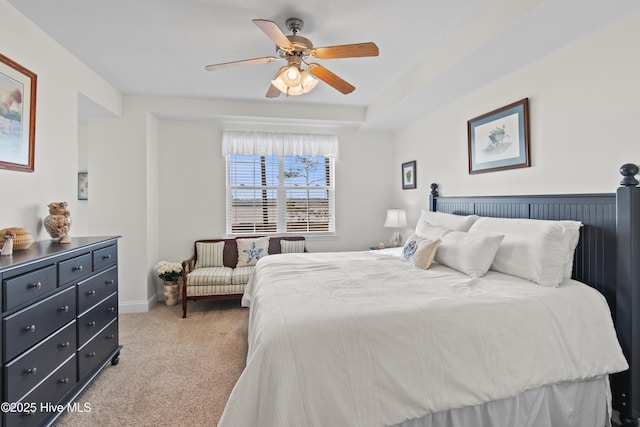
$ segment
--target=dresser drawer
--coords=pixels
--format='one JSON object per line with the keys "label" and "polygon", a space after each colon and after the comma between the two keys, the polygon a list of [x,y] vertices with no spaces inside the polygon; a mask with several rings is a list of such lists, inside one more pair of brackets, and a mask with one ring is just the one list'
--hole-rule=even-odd
{"label": "dresser drawer", "polygon": [[61,364],[76,353],[76,322],[74,320],[62,329],[58,331],[42,342],[4,367],[5,379],[5,401],[16,402],[25,394],[55,370]]}
{"label": "dresser drawer", "polygon": [[117,245],[113,245],[93,251],[93,270],[98,271],[108,267],[113,266],[117,264]]}
{"label": "dresser drawer", "polygon": [[58,369],[47,378],[35,389],[22,399],[22,403],[24,403],[27,409],[29,404],[37,410],[33,413],[7,413],[4,420],[4,426],[33,426],[40,425],[46,419],[50,418],[55,413],[46,411],[40,411],[42,403],[46,404],[55,405],[59,404],[62,400],[77,384],[76,355],[73,355]]}
{"label": "dresser drawer", "polygon": [[75,285],[36,303],[3,319],[4,339],[3,347],[4,351],[4,361],[7,362],[22,352],[72,320],[76,317],[76,296]]}
{"label": "dresser drawer", "polygon": [[58,270],[59,286],[78,280],[92,272],[92,253],[87,253],[71,259],[63,261],[58,264]]}
{"label": "dresser drawer", "polygon": [[78,370],[79,378],[83,379],[92,372],[105,361],[108,356],[118,347],[118,324],[117,320],[113,320],[108,326],[78,351]]}
{"label": "dresser drawer", "polygon": [[4,303],[4,311],[9,310],[22,304],[36,299],[57,288],[56,265],[52,265],[22,275],[7,279],[3,281]]}
{"label": "dresser drawer", "polygon": [[118,271],[116,266],[115,266],[78,283],[77,287],[78,305],[78,313],[81,314],[117,290]]}
{"label": "dresser drawer", "polygon": [[78,319],[78,346],[81,347],[95,335],[100,330],[114,319],[117,318],[118,304],[117,293],[115,293],[104,301],[82,315]]}

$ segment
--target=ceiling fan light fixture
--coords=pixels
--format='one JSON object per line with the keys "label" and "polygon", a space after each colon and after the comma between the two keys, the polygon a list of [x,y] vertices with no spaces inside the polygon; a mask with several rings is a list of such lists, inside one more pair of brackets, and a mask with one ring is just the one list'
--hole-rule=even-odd
{"label": "ceiling fan light fixture", "polygon": [[317,84],[318,84],[318,80],[312,77],[311,74],[305,70],[301,72],[302,76],[301,86],[305,87],[305,92],[303,93],[306,93],[314,89]]}
{"label": "ceiling fan light fixture", "polygon": [[286,95],[298,96],[309,92],[315,88],[318,83],[318,80],[314,78],[305,70],[299,72],[299,83],[295,85],[291,85],[287,84],[285,76],[287,72],[286,71],[280,74],[276,79],[272,80],[272,85]]}
{"label": "ceiling fan light fixture", "polygon": [[297,65],[290,65],[281,75],[283,80],[286,85],[291,87],[300,85],[302,80],[301,72]]}

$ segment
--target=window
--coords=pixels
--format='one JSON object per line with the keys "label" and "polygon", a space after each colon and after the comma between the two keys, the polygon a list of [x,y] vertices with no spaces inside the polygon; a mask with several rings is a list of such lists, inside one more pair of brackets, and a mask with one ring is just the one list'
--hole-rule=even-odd
{"label": "window", "polygon": [[[240,144],[244,149],[238,149],[238,145],[224,143],[223,150],[226,154],[227,164],[227,234],[310,234],[331,233],[335,232],[335,181],[334,177],[335,155],[319,155],[311,149],[299,144],[297,150],[280,150],[280,144],[276,144],[276,150],[264,150],[265,153],[255,154],[255,148],[248,149],[246,144]],[[290,155],[290,152],[302,153],[306,151],[312,154]],[[234,139],[225,133],[226,142]],[[264,137],[265,134],[250,134],[252,136]],[[266,134],[270,138],[275,134]],[[314,136],[305,135],[308,139]]]}

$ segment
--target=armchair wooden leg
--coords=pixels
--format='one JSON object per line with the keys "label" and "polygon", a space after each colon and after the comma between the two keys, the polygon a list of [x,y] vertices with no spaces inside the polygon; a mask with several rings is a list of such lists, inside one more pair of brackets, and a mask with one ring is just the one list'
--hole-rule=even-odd
{"label": "armchair wooden leg", "polygon": [[183,285],[182,294],[182,304],[183,314],[182,318],[186,318],[187,316],[187,302],[186,291],[186,287],[187,286]]}

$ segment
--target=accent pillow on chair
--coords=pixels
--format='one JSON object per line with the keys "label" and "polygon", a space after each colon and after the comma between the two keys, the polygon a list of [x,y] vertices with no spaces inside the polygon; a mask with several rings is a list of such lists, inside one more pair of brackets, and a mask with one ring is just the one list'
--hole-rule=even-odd
{"label": "accent pillow on chair", "polygon": [[305,252],[305,240],[284,240],[284,239],[280,241],[281,253],[301,253]]}
{"label": "accent pillow on chair", "polygon": [[216,267],[223,267],[223,253],[225,242],[221,241],[219,242],[196,242],[196,249],[197,257],[194,269],[195,268]]}
{"label": "accent pillow on chair", "polygon": [[236,239],[238,251],[238,261],[236,267],[251,266],[256,264],[258,260],[268,255],[269,239],[268,237],[263,237],[254,239],[246,238],[240,238]]}

